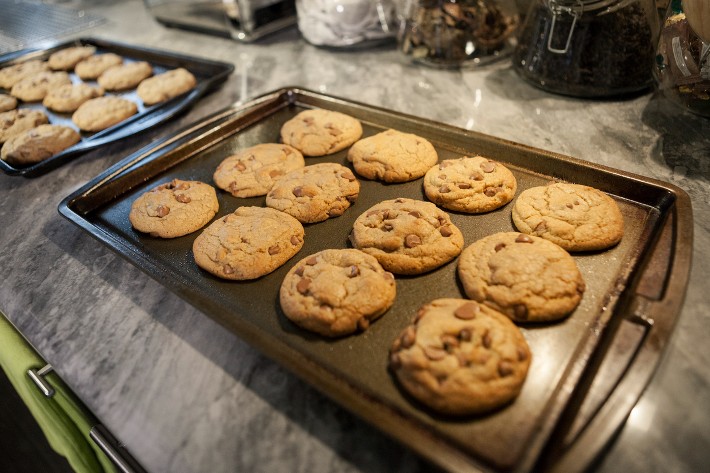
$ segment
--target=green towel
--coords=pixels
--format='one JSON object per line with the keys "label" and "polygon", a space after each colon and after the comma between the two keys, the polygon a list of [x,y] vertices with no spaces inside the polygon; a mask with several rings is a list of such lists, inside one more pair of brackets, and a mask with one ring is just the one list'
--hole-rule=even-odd
{"label": "green towel", "polygon": [[57,453],[65,457],[71,466],[77,473],[112,472],[116,471],[112,463],[90,438],[89,433],[95,422],[92,417],[56,374],[50,373],[44,377],[55,390],[54,396],[50,398],[45,397],[29,377],[27,371],[31,368],[38,370],[46,364],[0,311],[0,365],[41,428],[47,438],[50,445]]}

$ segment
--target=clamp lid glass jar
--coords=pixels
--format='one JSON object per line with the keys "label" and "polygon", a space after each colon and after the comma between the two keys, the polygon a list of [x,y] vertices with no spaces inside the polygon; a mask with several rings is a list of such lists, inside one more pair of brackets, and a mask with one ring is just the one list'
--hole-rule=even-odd
{"label": "clamp lid glass jar", "polygon": [[601,97],[616,96],[638,92],[648,89],[653,83],[652,74],[654,51],[659,29],[659,19],[654,0],[533,0],[520,33],[518,43],[513,56],[513,65],[520,75],[535,85],[549,91],[568,95],[586,97]]}

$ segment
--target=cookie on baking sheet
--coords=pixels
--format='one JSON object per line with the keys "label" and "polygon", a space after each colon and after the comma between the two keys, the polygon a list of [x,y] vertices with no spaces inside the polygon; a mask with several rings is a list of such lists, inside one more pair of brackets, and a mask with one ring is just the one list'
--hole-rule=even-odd
{"label": "cookie on baking sheet", "polygon": [[519,394],[525,381],[532,357],[529,347],[520,329],[502,314],[491,308],[470,300],[449,298],[434,300],[420,308],[414,321],[394,341],[390,351],[389,368],[399,383],[411,396],[437,412],[449,415],[465,415],[482,414],[504,406],[514,400]]}
{"label": "cookie on baking sheet", "polygon": [[139,83],[153,74],[153,70],[150,64],[144,61],[137,61],[114,66],[110,67],[98,77],[97,81],[99,85],[108,91],[115,91],[135,88]]}
{"label": "cookie on baking sheet", "polygon": [[267,194],[266,199],[266,205],[273,208],[287,213],[293,216],[303,223],[313,223],[323,221],[343,214],[357,198],[359,194],[360,184],[350,169],[337,163],[320,163],[291,171],[278,180]]}
{"label": "cookie on baking sheet", "polygon": [[116,124],[128,118],[137,113],[137,105],[132,101],[119,97],[110,96],[91,99],[85,102],[76,110],[72,116],[72,121],[82,130],[92,132],[100,131]]}
{"label": "cookie on baking sheet", "polygon": [[88,80],[92,80],[96,79],[104,72],[111,67],[119,65],[123,63],[123,58],[115,53],[104,53],[102,54],[95,54],[82,60],[75,66],[74,71],[80,79]]}
{"label": "cookie on baking sheet", "polygon": [[292,147],[284,144],[265,143],[256,145],[239,151],[223,160],[218,166],[213,176],[214,181],[217,186],[234,196],[243,198],[264,195],[270,191],[277,180],[291,171],[305,167],[305,162],[303,156],[299,151]]}
{"label": "cookie on baking sheet", "polygon": [[394,302],[396,294],[396,285],[392,274],[384,270],[374,257],[354,249],[326,249],[302,259],[286,275],[280,289],[280,304],[287,318],[303,328],[330,337],[337,337],[367,329],[372,322],[386,312]]}
{"label": "cookie on baking sheet", "polygon": [[428,170],[424,179],[424,190],[428,199],[440,206],[450,210],[469,213],[481,213],[488,212],[503,206],[512,200],[515,194],[517,187],[516,179],[510,170],[501,164],[480,156],[445,160]]}
{"label": "cookie on baking sheet", "polygon": [[300,250],[304,241],[304,229],[300,222],[288,214],[270,208],[256,207],[240,207],[232,213],[215,221],[196,238],[193,244],[193,252],[196,263],[201,268],[218,277],[231,280],[246,280],[258,278],[271,272],[281,266]]}
{"label": "cookie on baking sheet", "polygon": [[33,102],[43,100],[47,93],[54,88],[64,85],[71,84],[71,80],[69,76],[66,72],[39,72],[39,73],[26,77],[16,83],[11,90],[11,94],[17,98],[25,102]]}
{"label": "cookie on baking sheet", "polygon": [[350,238],[352,246],[375,257],[385,269],[397,274],[413,275],[427,272],[445,264],[460,254],[464,244],[464,240],[461,231],[452,223],[448,214],[429,202],[405,198],[399,198],[378,203],[359,216],[354,223]]}
{"label": "cookie on baking sheet", "polygon": [[322,109],[314,109],[301,112],[291,119],[284,123],[281,129],[281,138],[284,143],[294,147],[299,150],[306,156],[322,156],[331,154],[346,148],[356,142],[363,135],[362,126],[358,120],[346,114]]}
{"label": "cookie on baking sheet", "polygon": [[174,179],[169,182],[158,186],[144,193],[133,202],[129,215],[129,220],[134,229],[155,237],[172,238],[183,236],[200,229],[212,219],[219,209],[216,193],[213,187],[200,181],[189,181]]}
{"label": "cookie on baking sheet", "polygon": [[458,263],[458,274],[467,296],[473,300],[486,304],[503,313],[516,322],[544,322],[558,320],[570,314],[580,302],[585,289],[585,283],[574,259],[563,249],[551,242],[537,237],[514,232],[501,232],[482,238],[463,250]]}
{"label": "cookie on baking sheet", "polygon": [[18,109],[0,113],[0,145],[13,137],[25,131],[43,124],[50,123],[47,116],[43,111],[28,109]]}
{"label": "cookie on baking sheet", "polygon": [[73,129],[67,126],[43,124],[14,136],[3,145],[1,152],[2,159],[10,164],[17,165],[35,164],[57,154],[75,144],[80,140],[80,135]]}
{"label": "cookie on baking sheet", "polygon": [[178,68],[154,76],[144,80],[137,86],[137,94],[144,104],[151,105],[162,102],[182,94],[194,88],[197,82],[193,74],[183,68]]}
{"label": "cookie on baking sheet", "polygon": [[49,109],[61,113],[70,113],[76,111],[85,101],[105,95],[103,89],[99,87],[93,87],[82,83],[64,85],[50,90],[44,98],[43,105]]}
{"label": "cookie on baking sheet", "polygon": [[6,112],[15,109],[17,106],[17,100],[15,97],[5,94],[0,93],[0,112]]}
{"label": "cookie on baking sheet", "polygon": [[427,140],[416,135],[391,129],[357,141],[348,152],[348,160],[352,162],[355,170],[358,174],[366,178],[380,180],[387,182],[406,182],[420,178],[438,161],[438,155],[432,144]]}
{"label": "cookie on baking sheet", "polygon": [[606,249],[618,243],[623,236],[624,230],[623,216],[616,202],[604,192],[588,186],[563,183],[553,183],[549,185],[531,188],[523,191],[515,201],[512,211],[513,222],[518,230],[524,233],[538,236],[553,242],[569,251],[589,251]]}
{"label": "cookie on baking sheet", "polygon": [[45,61],[39,60],[31,60],[25,62],[5,67],[0,70],[0,87],[9,90],[18,82],[26,77],[33,75],[40,72],[49,71],[49,66]]}
{"label": "cookie on baking sheet", "polygon": [[92,46],[74,46],[72,47],[64,48],[50,55],[47,61],[50,68],[54,70],[71,71],[81,61],[91,56],[96,52],[96,48]]}

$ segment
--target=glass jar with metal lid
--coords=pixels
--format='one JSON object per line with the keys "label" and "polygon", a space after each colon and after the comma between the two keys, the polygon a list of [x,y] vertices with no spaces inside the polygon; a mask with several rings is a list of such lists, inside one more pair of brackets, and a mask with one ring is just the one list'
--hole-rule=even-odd
{"label": "glass jar with metal lid", "polygon": [[649,89],[653,82],[652,72],[654,61],[654,51],[658,36],[660,23],[654,0],[533,0],[520,33],[513,57],[514,68],[521,76],[535,85],[551,92],[580,97],[610,97],[636,93]]}

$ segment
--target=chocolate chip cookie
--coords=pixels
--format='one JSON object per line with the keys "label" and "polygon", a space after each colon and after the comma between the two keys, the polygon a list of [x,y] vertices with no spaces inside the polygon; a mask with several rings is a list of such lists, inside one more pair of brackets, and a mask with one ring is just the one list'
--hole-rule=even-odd
{"label": "chocolate chip cookie", "polygon": [[516,180],[511,171],[501,164],[480,156],[446,160],[428,170],[424,179],[424,190],[428,199],[440,206],[450,210],[469,213],[479,213],[488,212],[503,206],[512,200],[517,188]]}
{"label": "chocolate chip cookie", "polygon": [[69,71],[73,70],[76,65],[81,61],[95,54],[96,48],[92,46],[75,46],[62,49],[50,55],[47,62],[50,68],[54,70]]}
{"label": "chocolate chip cookie", "polygon": [[384,270],[375,258],[355,249],[327,249],[302,259],[296,264],[285,277],[280,289],[280,303],[286,317],[303,328],[330,337],[337,337],[367,329],[372,322],[388,310],[395,301],[396,287],[393,275]]}
{"label": "chocolate chip cookie", "polygon": [[15,109],[17,106],[17,99],[9,95],[0,93],[0,112],[6,112]]}
{"label": "chocolate chip cookie", "polygon": [[549,185],[531,188],[522,192],[515,202],[512,211],[513,222],[518,230],[529,235],[535,235],[553,242],[569,251],[589,251],[606,249],[617,244],[623,236],[624,230],[623,216],[616,202],[604,192],[588,186],[563,183],[553,183]]}
{"label": "chocolate chip cookie", "polygon": [[215,172],[213,178],[217,186],[234,196],[243,198],[264,195],[270,191],[277,180],[292,171],[304,167],[305,163],[303,155],[293,147],[283,144],[266,143],[253,146],[240,151],[228,157],[220,163]]}
{"label": "chocolate chip cookie", "polygon": [[120,91],[134,88],[144,80],[153,74],[153,70],[150,64],[144,61],[136,61],[110,67],[98,77],[97,81],[99,85],[108,91]]}
{"label": "chocolate chip cookie", "polygon": [[288,213],[303,223],[313,223],[322,221],[342,215],[358,197],[360,184],[350,169],[336,163],[320,163],[291,171],[278,180],[267,194],[266,205],[275,209]]}
{"label": "chocolate chip cookie", "polygon": [[348,160],[352,162],[356,172],[365,178],[393,183],[398,182],[408,182],[422,177],[438,160],[438,155],[432,144],[425,139],[413,134],[405,133],[391,129],[357,141],[348,151]]}
{"label": "chocolate chip cookie", "polygon": [[47,116],[43,111],[28,109],[18,109],[0,113],[0,145],[13,137],[25,131],[43,124],[50,123]]}
{"label": "chocolate chip cookie", "polygon": [[11,90],[11,94],[17,98],[25,102],[32,102],[41,101],[51,89],[64,85],[71,84],[71,80],[69,76],[66,72],[40,72],[24,78],[16,83]]}
{"label": "chocolate chip cookie", "polygon": [[301,112],[291,119],[284,123],[281,129],[281,138],[283,142],[299,150],[306,156],[322,156],[331,154],[346,148],[356,142],[362,135],[362,128],[360,123],[357,119],[342,113],[321,109],[314,109]]}
{"label": "chocolate chip cookie", "polygon": [[197,265],[215,276],[230,280],[246,280],[258,278],[273,271],[282,265],[297,253],[303,245],[304,237],[304,229],[298,220],[283,212],[269,208],[257,207],[239,207],[236,211],[217,220],[205,229],[194,241],[193,252]]}
{"label": "chocolate chip cookie", "polygon": [[137,113],[137,105],[129,100],[114,96],[100,97],[88,100],[78,107],[72,116],[72,121],[82,130],[92,132],[103,130],[119,123]]}
{"label": "chocolate chip cookie", "polygon": [[129,215],[130,224],[137,230],[155,237],[166,238],[173,238],[183,236],[198,230],[208,223],[218,211],[219,206],[214,187],[199,181],[188,181],[175,179],[170,182],[158,186],[141,195],[133,202]]}
{"label": "chocolate chip cookie", "polygon": [[463,250],[458,263],[458,274],[468,297],[498,310],[517,322],[545,322],[558,320],[570,314],[580,302],[585,289],[585,283],[573,258],[563,249],[551,242],[538,237],[512,232],[503,232],[484,237]]}
{"label": "chocolate chip cookie", "polygon": [[9,90],[19,81],[29,76],[36,74],[40,72],[49,71],[49,66],[45,61],[37,60],[31,60],[25,62],[5,67],[0,70],[0,87]]}
{"label": "chocolate chip cookie", "polygon": [[123,58],[115,53],[105,53],[101,54],[96,54],[84,59],[75,66],[74,71],[80,79],[88,80],[92,80],[96,79],[107,70],[112,67],[123,63]]}
{"label": "chocolate chip cookie", "polygon": [[532,356],[528,345],[521,331],[508,318],[489,307],[464,299],[437,299],[420,308],[413,323],[407,327],[394,342],[390,350],[389,368],[406,392],[425,405],[440,413],[459,416],[485,413],[501,407],[511,402],[519,395],[527,375]]}
{"label": "chocolate chip cookie", "polygon": [[43,105],[49,109],[61,113],[70,113],[76,111],[85,101],[102,96],[104,93],[103,88],[90,86],[84,83],[78,83],[65,85],[49,90],[43,101]]}
{"label": "chocolate chip cookie", "polygon": [[75,144],[80,140],[80,135],[73,129],[67,126],[43,124],[25,131],[12,137],[3,145],[0,156],[8,163],[22,166],[37,163],[57,154]]}
{"label": "chocolate chip cookie", "polygon": [[137,94],[145,105],[151,105],[162,102],[182,94],[194,88],[197,82],[193,74],[183,68],[177,68],[151,77],[144,80],[138,85]]}
{"label": "chocolate chip cookie", "polygon": [[464,244],[462,233],[451,221],[449,215],[431,203],[407,198],[399,198],[382,202],[372,207],[357,218],[350,235],[350,240],[353,246],[375,257],[385,269],[397,274],[413,275],[427,272],[445,264],[460,254]]}

